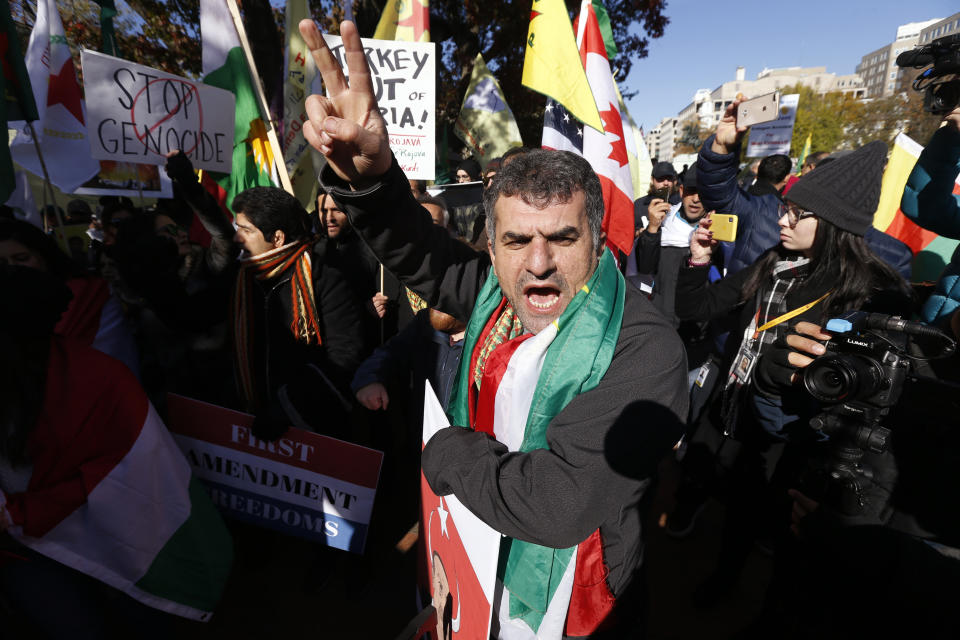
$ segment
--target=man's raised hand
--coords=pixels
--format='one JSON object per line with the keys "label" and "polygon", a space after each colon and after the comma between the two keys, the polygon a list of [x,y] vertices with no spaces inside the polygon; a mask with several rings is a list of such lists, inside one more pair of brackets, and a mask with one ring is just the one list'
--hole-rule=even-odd
{"label": "man's raised hand", "polygon": [[312,146],[326,157],[329,164],[340,177],[357,186],[366,184],[387,172],[392,161],[385,121],[379,111],[372,85],[370,72],[356,26],[350,21],[341,22],[340,30],[349,77],[349,85],[340,65],[312,20],[302,20],[299,25],[300,32],[310,50],[327,91],[328,96],[310,95],[305,102],[308,119],[303,128],[305,137]]}

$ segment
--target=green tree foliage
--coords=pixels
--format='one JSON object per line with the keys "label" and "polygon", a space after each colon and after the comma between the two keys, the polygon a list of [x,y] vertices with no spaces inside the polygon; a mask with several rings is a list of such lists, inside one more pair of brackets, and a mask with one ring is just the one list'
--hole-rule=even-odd
{"label": "green tree foliage", "polygon": [[819,94],[813,89],[805,86],[795,86],[781,89],[781,95],[798,93],[799,97],[796,120],[793,133],[790,156],[797,157],[802,150],[808,134],[811,134],[811,151],[830,151],[842,148],[846,123],[853,119],[859,108],[857,99],[838,92]]}
{"label": "green tree foliage", "polygon": [[797,157],[802,150],[808,134],[811,134],[811,151],[831,151],[841,149],[853,149],[874,140],[881,140],[892,146],[896,133],[903,132],[923,145],[939,125],[940,118],[924,112],[922,108],[922,94],[912,91],[884,98],[859,100],[839,92],[820,94],[806,86],[795,86],[782,89],[781,94],[800,93],[798,111],[792,139],[791,155]]}
{"label": "green tree foliage", "polygon": [[[430,0],[431,37],[441,58],[437,67],[437,128],[450,127],[457,117],[477,53],[481,53],[500,82],[527,144],[539,145],[545,97],[520,85],[530,13],[530,0]],[[133,13],[123,12],[114,20],[120,57],[169,72],[195,78],[201,74],[201,39],[199,25],[199,0],[126,0]],[[665,0],[605,0],[619,54],[612,63],[621,78],[628,74],[633,62],[647,55],[650,38],[661,37],[669,21],[664,12]],[[77,53],[81,46],[97,50],[100,44],[99,5],[89,0],[57,0],[70,44]],[[283,38],[283,2],[271,1],[278,40],[255,34],[266,33],[270,29],[247,29],[257,56],[260,74],[267,88],[283,72],[277,61],[283,59],[274,51]],[[309,0],[312,15],[324,30],[337,34],[340,21],[345,17],[345,4],[339,0]],[[363,37],[372,36],[384,5],[384,0],[347,0]],[[24,29],[32,28],[37,0],[15,0]],[[261,27],[267,0],[248,0],[246,8],[239,2],[248,22],[253,14]],[[576,0],[565,0],[569,11],[574,18],[581,4]],[[80,70],[78,52],[75,60]]]}
{"label": "green tree foliage", "polygon": [[[430,0],[431,39],[437,44],[441,59],[437,67],[437,126],[451,125],[456,119],[468,84],[475,56],[480,53],[501,84],[507,101],[516,116],[524,141],[529,145],[539,146],[545,97],[520,85],[521,81],[526,39],[530,17],[531,0]],[[646,56],[650,39],[662,36],[669,19],[664,14],[665,2],[661,0],[605,0],[619,54],[613,62],[621,77],[625,77],[634,61]],[[382,6],[382,2],[356,2],[356,13],[361,34],[367,36],[372,34],[381,13],[378,8],[370,19],[370,4]],[[579,8],[580,3],[574,0],[566,0],[572,17]]]}

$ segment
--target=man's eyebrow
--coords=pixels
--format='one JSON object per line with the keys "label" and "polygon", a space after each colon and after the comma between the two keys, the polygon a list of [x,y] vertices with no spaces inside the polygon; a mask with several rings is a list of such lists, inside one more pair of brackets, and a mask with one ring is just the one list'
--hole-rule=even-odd
{"label": "man's eyebrow", "polygon": [[532,239],[532,235],[517,232],[509,231],[505,231],[501,236],[501,241],[528,241]]}
{"label": "man's eyebrow", "polygon": [[547,239],[552,241],[573,238],[575,239],[580,237],[580,232],[575,226],[566,226],[552,233],[546,235]]}

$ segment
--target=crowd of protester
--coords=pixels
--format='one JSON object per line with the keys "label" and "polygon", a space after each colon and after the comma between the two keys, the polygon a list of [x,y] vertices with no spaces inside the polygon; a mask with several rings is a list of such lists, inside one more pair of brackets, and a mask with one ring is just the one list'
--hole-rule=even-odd
{"label": "crowd of protester", "polygon": [[[914,346],[918,372],[885,420],[894,434],[885,452],[868,449],[863,462],[875,471],[853,494],[868,495],[870,508],[844,515],[835,486],[811,470],[835,454],[838,438],[809,426],[828,407],[805,391],[802,369],[827,350],[829,320],[857,310],[915,319],[960,338],[960,249],[934,286],[911,285],[909,247],[871,226],[888,149],[878,141],[837,157],[826,151],[810,154],[799,168],[784,154],[760,159],[753,180],[741,179],[740,130],[729,112],[682,177],[668,161],[654,163],[649,194],[635,202],[636,243],[630,255],[616,256],[629,286],[640,290],[686,347],[686,385],[662,393],[690,395],[684,435],[668,457],[683,477],[664,527],[675,538],[690,535],[708,498],[726,504],[715,571],[695,595],[699,606],[713,606],[736,584],[747,556],[757,543],[773,552],[775,569],[763,609],[748,637],[885,637],[893,629],[909,630],[909,637],[956,637],[958,626],[949,612],[960,591],[960,525],[951,497],[958,486],[957,355],[937,358],[939,344]],[[388,269],[335,197],[322,190],[309,211],[283,190],[262,186],[240,193],[227,209],[203,188],[184,154],[176,153],[166,163],[176,196],[145,207],[121,197],[104,197],[95,212],[81,201],[46,219],[88,225],[89,250],[75,251],[7,211],[0,223],[0,337],[5,355],[0,366],[0,527],[39,539],[56,528],[65,483],[81,496],[100,459],[117,456],[102,416],[116,410],[115,393],[142,394],[163,417],[170,392],[255,415],[254,436],[275,442],[292,426],[386,450],[390,482],[379,487],[416,531],[423,387],[429,381],[446,410],[452,399],[469,318],[429,305],[430,264],[405,264],[416,276]],[[52,637],[102,638],[111,617],[158,638],[170,631],[158,612],[30,549],[13,535],[0,537],[1,604]],[[922,227],[948,237],[960,237],[960,201],[954,193],[960,150],[960,111],[952,113],[924,151],[903,196],[903,212]],[[479,201],[453,211],[421,181],[409,180],[411,196],[445,235],[444,260],[466,264],[486,254],[493,229]],[[457,166],[456,181],[498,189],[498,174],[531,150],[519,149],[484,166],[469,158]],[[739,216],[736,240],[718,243],[710,230],[715,212]],[[259,534],[229,525],[242,553]],[[60,461],[81,438],[91,449]],[[64,609],[53,616],[37,602],[53,600]],[[331,563],[329,551],[316,550],[319,563]]]}

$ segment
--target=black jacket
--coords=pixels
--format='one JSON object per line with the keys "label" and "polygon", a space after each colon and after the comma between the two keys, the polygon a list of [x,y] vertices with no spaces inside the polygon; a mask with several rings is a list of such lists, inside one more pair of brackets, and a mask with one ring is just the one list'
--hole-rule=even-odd
{"label": "black jacket", "polygon": [[[511,452],[502,444],[483,433],[457,427],[441,430],[423,451],[423,471],[433,490],[441,495],[453,493],[476,515],[505,535],[556,548],[576,545],[600,528],[609,589],[618,598],[630,586],[642,558],[640,502],[658,462],[680,436],[688,402],[684,350],[678,336],[641,293],[628,285],[622,326],[613,361],[597,388],[575,397],[549,424],[547,438],[550,448],[523,453]],[[450,238],[411,197],[405,176],[395,163],[378,184],[353,192],[327,168],[320,174],[322,183],[378,257],[402,280],[434,306],[460,319],[467,320],[490,267],[489,257]]]}
{"label": "black jacket", "polygon": [[275,401],[279,388],[303,375],[304,369],[310,365],[317,366],[343,394],[348,396],[349,383],[355,370],[361,361],[362,340],[360,330],[360,310],[343,276],[334,268],[313,259],[313,285],[321,336],[321,345],[306,345],[296,340],[290,329],[292,314],[291,269],[272,280],[256,280],[250,304],[253,310],[253,346],[252,361],[258,386],[256,392],[263,406]]}
{"label": "black jacket", "polygon": [[385,270],[383,276],[383,292],[389,300],[385,317],[381,320],[376,314],[371,302],[374,295],[380,291],[380,263],[360,239],[353,229],[347,229],[343,238],[333,239],[323,238],[314,246],[315,253],[324,263],[338,271],[343,277],[361,312],[361,333],[363,340],[361,359],[369,356],[376,347],[392,337],[401,329],[411,322],[414,316],[403,288],[396,277],[389,270]]}

